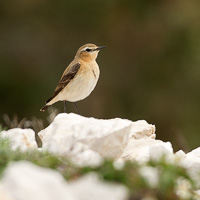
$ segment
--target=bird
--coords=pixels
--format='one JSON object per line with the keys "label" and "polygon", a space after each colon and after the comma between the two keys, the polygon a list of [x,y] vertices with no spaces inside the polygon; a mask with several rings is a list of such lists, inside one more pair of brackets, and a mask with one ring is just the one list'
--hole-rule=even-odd
{"label": "bird", "polygon": [[64,101],[64,112],[66,112],[66,103],[67,101],[72,102],[74,102],[78,114],[80,114],[76,102],[84,99],[89,96],[94,89],[96,85],[99,78],[100,72],[99,67],[96,61],[96,59],[100,50],[106,47],[107,46],[98,46],[94,44],[89,43],[84,45],[79,48],[75,56],[73,61],[69,64],[62,75],[60,80],[57,86],[54,91],[53,95],[47,100],[45,106],[39,110],[44,112],[49,106],[59,101]]}

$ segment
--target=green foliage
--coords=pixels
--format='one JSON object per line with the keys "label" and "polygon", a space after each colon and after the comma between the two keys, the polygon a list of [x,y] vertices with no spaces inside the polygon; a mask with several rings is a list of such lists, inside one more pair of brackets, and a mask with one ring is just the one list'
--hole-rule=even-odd
{"label": "green foliage", "polygon": [[0,176],[7,165],[12,159],[13,152],[11,151],[10,146],[9,140],[5,139],[0,139]]}
{"label": "green foliage", "polygon": [[106,180],[107,181],[113,181],[124,184],[125,185],[129,187],[129,188],[138,187],[144,186],[145,182],[145,181],[141,176],[139,173],[138,168],[139,170],[139,166],[138,164],[133,162],[127,161],[123,167],[123,169],[117,169],[113,164],[113,160],[105,160],[102,165],[99,166],[95,168],[89,167],[83,167],[81,170],[81,174],[84,174],[93,171],[98,173],[102,179]]}
{"label": "green foliage", "polygon": [[1,175],[6,166],[11,162],[14,161],[26,160],[43,167],[47,167],[50,168],[55,169],[63,163],[61,160],[61,158],[54,156],[54,155],[47,152],[42,152],[35,150],[30,151],[22,152],[19,150],[14,150],[16,151],[11,150],[10,145],[10,143],[8,139],[0,139],[0,175]]}
{"label": "green foliage", "polygon": [[[180,199],[188,200],[193,200],[192,193],[195,188],[195,185],[193,181],[190,177],[185,169],[175,164],[170,164],[163,158],[158,161],[151,161],[145,164],[140,164],[135,162],[127,161],[121,167],[117,167],[115,162],[112,160],[105,160],[101,165],[94,167],[79,167],[72,164],[69,160],[64,157],[54,155],[50,153],[36,150],[24,152],[17,150],[11,150],[9,141],[6,139],[0,139],[0,178],[9,163],[15,161],[26,160],[40,166],[50,168],[59,171],[67,180],[71,180],[76,179],[81,176],[91,172],[96,172],[102,180],[106,181],[119,183],[125,185],[130,190],[130,199],[141,199],[147,197],[153,197],[159,200],[182,200]],[[145,177],[141,171],[145,167],[157,170],[157,183],[154,185]],[[179,191],[178,180],[184,180],[189,184],[190,188],[188,188],[186,192],[188,193],[189,197],[185,198],[185,197],[177,194],[178,189]]]}

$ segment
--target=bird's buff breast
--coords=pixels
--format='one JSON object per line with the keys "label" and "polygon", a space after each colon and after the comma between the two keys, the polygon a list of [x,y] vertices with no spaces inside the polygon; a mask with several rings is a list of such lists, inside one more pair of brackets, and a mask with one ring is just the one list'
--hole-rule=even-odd
{"label": "bird's buff breast", "polygon": [[72,102],[79,101],[85,98],[90,95],[90,94],[94,89],[97,83],[99,76],[99,70],[98,65],[94,68],[95,67],[91,68],[80,69],[80,70],[67,86],[66,86],[60,94],[60,100],[66,100]]}

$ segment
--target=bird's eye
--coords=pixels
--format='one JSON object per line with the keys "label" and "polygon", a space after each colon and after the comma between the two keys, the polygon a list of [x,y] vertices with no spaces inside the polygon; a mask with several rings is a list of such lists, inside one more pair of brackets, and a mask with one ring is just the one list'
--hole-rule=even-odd
{"label": "bird's eye", "polygon": [[86,50],[87,52],[91,52],[91,49],[87,48]]}

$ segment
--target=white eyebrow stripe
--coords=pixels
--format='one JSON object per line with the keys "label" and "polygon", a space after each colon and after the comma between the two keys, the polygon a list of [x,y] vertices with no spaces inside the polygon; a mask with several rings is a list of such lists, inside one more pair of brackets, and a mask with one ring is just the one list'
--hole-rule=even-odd
{"label": "white eyebrow stripe", "polygon": [[88,47],[83,48],[82,51],[85,51],[87,49],[91,49],[93,48],[86,46]]}

